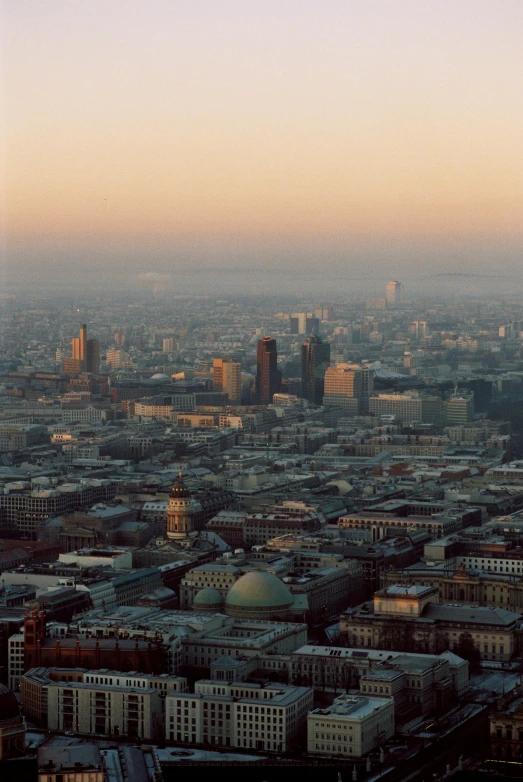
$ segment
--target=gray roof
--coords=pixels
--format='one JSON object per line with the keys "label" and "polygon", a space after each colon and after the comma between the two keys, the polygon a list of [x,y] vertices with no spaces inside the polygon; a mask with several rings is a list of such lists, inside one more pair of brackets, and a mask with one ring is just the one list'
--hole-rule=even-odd
{"label": "gray roof", "polygon": [[214,562],[206,563],[195,567],[191,570],[197,572],[206,571],[211,572],[232,573],[236,573],[240,572],[239,568],[233,565],[225,564],[218,564]]}
{"label": "gray roof", "polygon": [[433,603],[427,605],[423,613],[424,618],[442,621],[462,621],[471,623],[508,626],[519,619],[519,614],[500,608],[477,606],[449,605]]}

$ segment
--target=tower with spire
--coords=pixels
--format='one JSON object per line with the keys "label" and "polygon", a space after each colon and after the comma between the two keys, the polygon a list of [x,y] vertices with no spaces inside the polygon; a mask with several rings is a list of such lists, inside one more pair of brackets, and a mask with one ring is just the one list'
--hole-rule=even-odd
{"label": "tower with spire", "polygon": [[192,497],[191,493],[184,483],[183,474],[180,472],[172,489],[170,494],[169,505],[166,518],[166,533],[168,538],[179,543],[188,544],[197,536],[198,532],[195,528],[195,516],[201,509],[200,503]]}

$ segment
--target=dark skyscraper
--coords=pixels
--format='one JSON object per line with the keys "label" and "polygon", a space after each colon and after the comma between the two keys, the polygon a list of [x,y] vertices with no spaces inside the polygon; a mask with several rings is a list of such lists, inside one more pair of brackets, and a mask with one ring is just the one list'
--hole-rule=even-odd
{"label": "dark skyscraper", "polygon": [[257,350],[256,398],[257,404],[271,404],[273,400],[273,395],[280,390],[281,378],[277,365],[277,350],[276,341],[267,336],[258,341]]}
{"label": "dark skyscraper", "polygon": [[319,336],[313,335],[306,340],[302,345],[301,356],[301,397],[317,404],[322,404],[322,400],[324,393],[324,379],[325,371],[330,363],[330,345],[323,342]]}

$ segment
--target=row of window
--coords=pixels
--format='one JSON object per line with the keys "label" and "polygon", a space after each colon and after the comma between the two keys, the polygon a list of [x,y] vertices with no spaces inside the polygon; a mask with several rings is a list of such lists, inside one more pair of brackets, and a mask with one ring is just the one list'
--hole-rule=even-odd
{"label": "row of window", "polygon": [[508,740],[512,740],[516,738],[516,734],[519,741],[523,741],[523,730],[516,731],[509,727],[505,728],[505,735],[503,735],[503,728],[499,726],[496,729],[496,738],[500,739],[504,738]]}
{"label": "row of window", "polygon": [[335,753],[340,754],[352,754],[352,747],[345,745],[335,745],[319,743],[316,743],[313,748],[314,749],[320,751],[326,751]]}

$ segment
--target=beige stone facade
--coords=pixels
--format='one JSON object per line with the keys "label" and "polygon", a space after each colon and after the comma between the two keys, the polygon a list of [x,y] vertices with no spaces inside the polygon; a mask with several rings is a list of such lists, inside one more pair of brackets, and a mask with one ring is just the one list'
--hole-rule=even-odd
{"label": "beige stone facade", "polygon": [[394,585],[376,593],[373,603],[365,603],[340,615],[340,633],[348,645],[374,649],[392,649],[398,651],[416,651],[436,653],[449,649],[459,653],[465,646],[483,660],[508,661],[520,650],[521,634],[519,627],[519,615],[501,608],[492,609],[480,606],[447,605],[435,602],[437,598],[437,588],[422,586]]}
{"label": "beige stone facade", "polygon": [[309,714],[307,720],[307,748],[309,753],[350,757],[361,757],[383,745],[394,733],[395,728],[394,717],[394,701],[390,698],[341,695],[329,707],[316,709]]}
{"label": "beige stone facade", "polygon": [[90,684],[74,682],[53,682],[48,685],[48,726],[50,730],[71,731],[82,734],[95,734],[107,736],[125,736],[129,738],[144,740],[159,740],[164,733],[164,716],[161,697],[157,690],[150,688],[120,687],[114,685]]}
{"label": "beige stone facade", "polygon": [[248,684],[244,682],[225,684],[212,680],[203,680],[195,683],[195,694],[173,694],[166,697],[166,740],[196,745],[230,747],[273,752],[286,752],[296,744],[299,734],[305,723],[307,715],[313,704],[313,692],[310,688],[279,685]]}
{"label": "beige stone facade", "polygon": [[493,607],[499,607],[519,613],[523,611],[523,577],[519,575],[509,575],[485,572],[469,572],[464,565],[460,565],[453,569],[449,568],[445,572],[441,569],[423,567],[418,570],[411,567],[407,570],[393,570],[383,573],[382,578],[383,587],[401,583],[432,586],[438,588],[438,600],[444,603],[455,603]]}
{"label": "beige stone facade", "polygon": [[119,671],[78,669],[70,668],[34,668],[22,675],[20,687],[22,709],[27,717],[38,724],[45,725],[48,720],[48,689],[54,683],[60,683],[66,685],[70,683],[81,683],[87,685],[91,685],[96,689],[102,686],[156,690],[163,697],[172,692],[186,692],[188,688],[187,681],[184,677],[168,675],[140,674],[133,672],[124,673]]}

